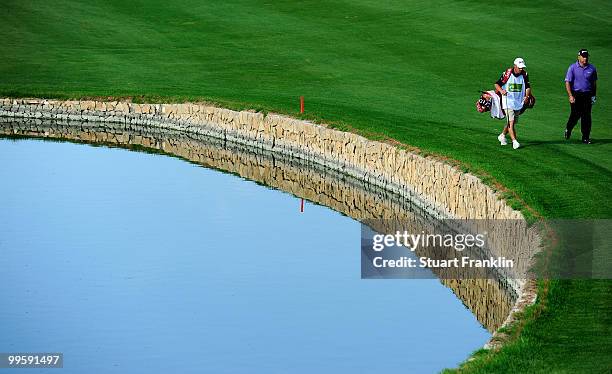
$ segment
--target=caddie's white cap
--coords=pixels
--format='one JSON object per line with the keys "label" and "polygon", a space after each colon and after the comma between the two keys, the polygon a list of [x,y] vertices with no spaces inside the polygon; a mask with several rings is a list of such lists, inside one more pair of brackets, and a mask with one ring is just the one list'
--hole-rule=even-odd
{"label": "caddie's white cap", "polygon": [[525,68],[526,66],[524,61],[523,58],[517,57],[514,61],[514,65],[515,65],[519,68]]}

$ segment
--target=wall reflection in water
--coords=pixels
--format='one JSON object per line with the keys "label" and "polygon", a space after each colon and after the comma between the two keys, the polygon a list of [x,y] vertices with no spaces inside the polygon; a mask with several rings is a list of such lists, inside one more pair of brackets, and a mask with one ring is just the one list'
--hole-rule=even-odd
{"label": "wall reflection in water", "polygon": [[[68,123],[27,119],[17,121],[10,119],[0,119],[0,134],[7,136],[40,137],[107,145],[162,153],[180,157],[197,164],[231,173],[267,186],[285,191],[318,204],[324,205],[360,221],[371,219],[394,219],[414,223],[415,228],[427,227],[434,219],[417,209],[410,201],[378,188],[342,174],[327,170],[320,165],[255,149],[249,149],[217,139],[207,138],[193,134],[186,134],[170,130],[118,124]],[[485,328],[492,332],[501,326],[509,313],[516,297],[503,279],[440,279],[443,284],[449,287]],[[355,248],[355,255],[359,255],[359,248]]]}

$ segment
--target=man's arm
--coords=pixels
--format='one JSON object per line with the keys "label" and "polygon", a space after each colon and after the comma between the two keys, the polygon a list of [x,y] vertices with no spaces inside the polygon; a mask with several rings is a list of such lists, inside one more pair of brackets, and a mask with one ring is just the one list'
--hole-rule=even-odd
{"label": "man's arm", "polygon": [[524,71],[523,74],[524,77],[526,90],[525,91],[525,97],[523,101],[525,103],[527,103],[529,96],[531,96],[531,87],[529,79],[527,72]]}
{"label": "man's arm", "polygon": [[495,85],[495,91],[501,94],[502,95],[506,95],[507,92],[496,82]]}
{"label": "man's arm", "polygon": [[509,69],[505,71],[503,71],[501,76],[495,84],[495,90],[502,95],[506,95],[507,91],[502,88],[503,85],[508,81],[509,77],[510,69]]}
{"label": "man's arm", "polygon": [[570,65],[566,74],[565,81],[565,85],[566,91],[568,95],[569,101],[572,105],[575,101],[575,99],[572,94],[572,90],[573,74],[572,65]]}
{"label": "man's arm", "polygon": [[575,99],[573,95],[572,96],[571,86],[570,82],[566,81],[565,82],[565,87],[569,98],[569,102],[573,104],[575,101]]}
{"label": "man's arm", "polygon": [[528,102],[529,98],[531,95],[531,88],[527,88],[525,92],[525,96],[523,102],[526,104]]}

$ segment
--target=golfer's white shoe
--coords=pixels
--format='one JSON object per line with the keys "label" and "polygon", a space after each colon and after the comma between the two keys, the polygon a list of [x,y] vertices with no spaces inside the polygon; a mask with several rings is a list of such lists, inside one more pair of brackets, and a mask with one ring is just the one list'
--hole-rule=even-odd
{"label": "golfer's white shoe", "polygon": [[514,140],[512,141],[513,149],[518,149],[520,147],[520,143],[516,140]]}
{"label": "golfer's white shoe", "polygon": [[504,146],[502,145],[506,145],[508,144],[506,138],[506,137],[503,133],[498,136],[498,140],[499,140],[501,145]]}

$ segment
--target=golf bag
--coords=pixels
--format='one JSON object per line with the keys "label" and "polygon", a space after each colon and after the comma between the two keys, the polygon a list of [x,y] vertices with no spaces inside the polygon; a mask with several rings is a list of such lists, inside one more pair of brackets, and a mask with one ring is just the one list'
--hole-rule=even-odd
{"label": "golf bag", "polygon": [[[488,91],[481,91],[481,95],[476,102],[476,108],[479,113],[491,112],[491,118],[501,119],[505,119],[505,112],[502,106],[502,98],[500,94],[492,90]],[[521,108],[520,114],[524,113],[525,110],[533,108],[535,105],[536,100],[533,95],[529,95],[528,97],[527,103],[524,104],[522,110]]]}

